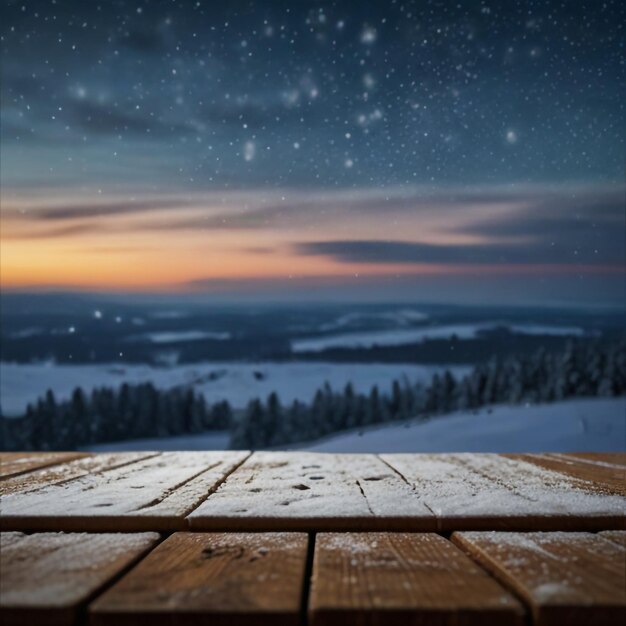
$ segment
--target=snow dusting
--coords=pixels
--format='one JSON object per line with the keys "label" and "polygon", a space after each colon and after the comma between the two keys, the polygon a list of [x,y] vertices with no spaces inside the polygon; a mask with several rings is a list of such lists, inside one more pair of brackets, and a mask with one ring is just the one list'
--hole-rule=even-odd
{"label": "snow dusting", "polygon": [[78,533],[38,533],[31,535],[21,535],[19,540],[6,541],[3,533],[2,550],[2,562],[6,575],[0,578],[2,608],[26,606],[40,608],[67,607],[84,601],[122,568],[146,550],[159,539],[158,533],[135,533],[131,534],[109,533],[94,534]]}

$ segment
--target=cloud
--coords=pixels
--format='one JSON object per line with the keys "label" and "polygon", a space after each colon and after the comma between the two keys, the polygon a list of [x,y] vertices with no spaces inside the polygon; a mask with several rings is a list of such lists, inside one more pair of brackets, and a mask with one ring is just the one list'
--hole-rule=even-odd
{"label": "cloud", "polygon": [[77,236],[87,234],[95,231],[94,224],[89,223],[87,224],[80,224],[55,228],[47,229],[40,231],[32,231],[17,233],[9,233],[3,232],[2,239],[11,240],[46,239],[56,239]]}
{"label": "cloud", "polygon": [[610,190],[592,190],[576,194],[539,194],[529,195],[520,209],[512,213],[508,212],[498,216],[492,216],[487,220],[476,221],[474,224],[455,227],[451,231],[484,236],[507,237],[536,237],[545,239],[556,235],[560,237],[580,235],[588,236],[593,229],[606,229],[608,234],[616,228],[623,228],[626,216],[625,211],[626,202],[623,190],[608,189]]}
{"label": "cloud", "polygon": [[230,211],[210,214],[200,212],[183,217],[171,219],[164,219],[159,221],[137,222],[125,226],[125,232],[131,230],[140,232],[177,231],[216,231],[239,230],[258,230],[271,228],[274,221],[286,212],[284,206],[280,212],[276,206],[267,210],[261,209],[242,212],[235,208]]}
{"label": "cloud", "polygon": [[[283,231],[273,246],[288,246],[296,255],[329,257],[340,263],[390,265],[534,265],[538,264],[604,266],[623,266],[625,258],[623,190],[611,187],[562,190],[529,186],[508,190],[499,188],[430,190],[421,188],[351,189],[331,191],[262,189],[227,192],[208,191],[161,198],[138,194],[136,200],[118,200],[106,203],[91,201],[31,208],[23,214],[5,212],[5,219],[54,225],[49,231],[22,228],[11,238],[53,238],[93,233],[167,232],[172,233],[234,231]],[[407,229],[419,233],[426,225],[428,231],[437,235],[436,244],[429,238],[397,241],[397,232],[385,230],[385,219],[392,220],[394,215],[401,215]],[[366,222],[375,216],[378,230],[359,229],[350,239],[331,240],[337,225]],[[310,228],[324,234],[311,241],[301,241]],[[77,220],[81,226],[64,230],[58,227],[68,221],[74,227]],[[127,215],[138,219],[117,220]],[[155,220],[150,212],[159,212]]]}
{"label": "cloud", "polygon": [[307,256],[326,256],[342,263],[356,263],[386,265],[499,265],[574,264],[607,265],[622,264],[624,260],[623,251],[611,250],[610,254],[596,255],[593,250],[571,250],[567,244],[554,245],[543,242],[536,242],[530,245],[505,243],[465,245],[436,245],[420,242],[369,240],[335,240],[325,241],[304,242],[295,245],[294,250],[297,254]]}
{"label": "cloud", "polygon": [[463,196],[458,196],[452,193],[435,193],[430,190],[418,188],[392,188],[388,189],[380,188],[372,189],[367,188],[299,193],[296,198],[291,198],[288,203],[283,203],[274,207],[266,206],[264,210],[269,211],[275,209],[284,212],[288,209],[291,214],[297,213],[308,214],[331,208],[335,211],[348,214],[378,213],[382,212],[413,213],[447,207],[460,208],[471,203],[482,204],[489,202],[500,202],[492,196],[485,202],[471,200]]}
{"label": "cloud", "polygon": [[188,205],[189,201],[182,199],[167,200],[151,199],[135,201],[131,200],[107,203],[91,203],[60,205],[35,209],[26,213],[25,217],[38,221],[58,221],[80,219],[88,219],[135,214],[155,211],[172,210]]}
{"label": "cloud", "polygon": [[[433,244],[426,241],[398,241],[379,239],[315,241],[296,244],[292,248],[300,255],[330,257],[339,262],[386,265],[464,265],[529,265],[546,264],[561,265],[623,266],[626,256],[624,200],[624,190],[618,187],[571,189],[567,192],[555,188],[523,187],[510,191],[499,189],[481,189],[450,190],[430,194],[417,191],[412,195],[390,197],[383,205],[390,212],[415,212],[416,216],[451,210],[449,227],[442,226],[442,234],[451,233],[477,237],[482,241],[474,244]],[[363,198],[348,207],[349,211],[360,212],[381,204],[380,198]]]}
{"label": "cloud", "polygon": [[[557,188],[537,186],[511,188],[440,188],[395,186],[388,188],[370,188],[366,187],[331,190],[299,190],[288,194],[280,203],[263,205],[257,209],[268,215],[275,214],[284,217],[317,214],[331,210],[336,214],[356,215],[390,213],[412,215],[446,213],[464,218],[461,226],[452,226],[449,231],[482,234],[492,229],[495,236],[500,228],[502,235],[508,230],[513,231],[529,220],[585,219],[624,219],[624,190],[582,189],[572,198],[572,193]],[[489,212],[489,221],[483,224],[478,218],[480,209],[498,209],[502,217],[493,217],[493,211]],[[254,211],[254,198],[259,194],[255,190],[249,197]],[[467,224],[473,213],[477,216],[474,226]]]}
{"label": "cloud", "polygon": [[275,253],[275,248],[268,246],[250,246],[248,247],[242,248],[242,251],[250,254],[263,255],[267,255]]}

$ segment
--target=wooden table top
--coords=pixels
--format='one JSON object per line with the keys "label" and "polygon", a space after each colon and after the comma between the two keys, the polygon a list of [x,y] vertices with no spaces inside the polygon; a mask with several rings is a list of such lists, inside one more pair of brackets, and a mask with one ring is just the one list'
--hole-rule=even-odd
{"label": "wooden table top", "polygon": [[4,624],[199,624],[203,623],[332,624],[615,624],[626,617],[626,454],[387,454],[383,455],[221,451],[213,452],[83,454],[79,453],[0,453],[0,621]]}

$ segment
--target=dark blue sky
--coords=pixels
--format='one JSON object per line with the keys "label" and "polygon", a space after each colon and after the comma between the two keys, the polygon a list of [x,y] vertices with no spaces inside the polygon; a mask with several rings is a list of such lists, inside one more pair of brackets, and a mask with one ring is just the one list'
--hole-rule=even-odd
{"label": "dark blue sky", "polygon": [[[224,286],[244,290],[316,285],[321,297],[337,289],[383,299],[408,290],[418,299],[441,275],[442,298],[496,293],[511,279],[520,281],[519,301],[543,299],[546,280],[555,298],[613,302],[623,297],[624,230],[624,9],[620,2],[325,2],[21,1],[2,4],[2,157],[3,285],[11,287],[166,289]],[[176,260],[166,272],[161,270],[163,255]]]}

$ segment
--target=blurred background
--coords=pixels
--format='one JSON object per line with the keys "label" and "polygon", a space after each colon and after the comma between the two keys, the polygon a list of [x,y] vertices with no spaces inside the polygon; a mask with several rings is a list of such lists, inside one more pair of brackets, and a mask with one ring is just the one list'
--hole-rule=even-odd
{"label": "blurred background", "polygon": [[626,450],[625,209],[623,113],[623,8],[620,3],[378,1],[365,3],[273,0],[223,3],[153,0],[92,2],[5,0],[1,12],[0,445],[4,450],[299,448],[340,451],[451,451]]}

